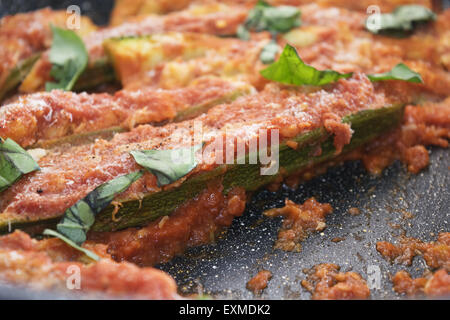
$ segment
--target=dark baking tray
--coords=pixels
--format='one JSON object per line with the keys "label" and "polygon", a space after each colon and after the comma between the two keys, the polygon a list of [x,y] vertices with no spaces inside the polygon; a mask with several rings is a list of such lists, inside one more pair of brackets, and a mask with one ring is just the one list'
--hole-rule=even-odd
{"label": "dark baking tray", "polygon": [[[429,168],[417,175],[409,174],[403,165],[397,162],[383,172],[381,176],[370,176],[357,160],[332,169],[325,174],[301,185],[295,191],[285,187],[274,193],[264,190],[254,194],[243,216],[234,220],[232,226],[213,244],[191,249],[186,254],[158,267],[172,275],[177,282],[182,293],[204,293],[216,298],[231,299],[309,299],[310,295],[299,284],[305,277],[303,270],[320,263],[337,263],[344,271],[353,270],[366,277],[368,268],[379,268],[381,277],[381,288],[372,290],[371,299],[396,299],[401,298],[393,292],[389,276],[401,269],[406,269],[414,276],[420,276],[426,267],[422,258],[416,257],[411,267],[390,264],[379,255],[375,248],[376,242],[382,240],[395,241],[397,236],[401,233],[424,240],[435,240],[439,232],[450,231],[450,173],[450,159],[448,150],[432,148]],[[300,204],[312,195],[322,202],[329,202],[335,210],[327,219],[327,228],[321,233],[312,234],[302,245],[304,249],[299,253],[290,253],[272,249],[282,219],[263,218],[262,213],[265,209],[282,206],[286,197]],[[72,4],[79,4],[83,13],[91,16],[97,24],[106,24],[113,1],[0,1],[0,15],[33,10],[49,5],[55,8],[63,9]],[[0,299],[64,299],[73,297],[52,292],[35,292],[19,288],[0,286]],[[256,297],[245,288],[245,283],[261,269],[271,270],[273,278],[261,296]],[[362,213],[358,216],[351,216],[346,212],[353,207],[359,208]],[[330,241],[337,236],[346,239],[337,243]],[[405,219],[404,212],[412,213],[413,218]]]}

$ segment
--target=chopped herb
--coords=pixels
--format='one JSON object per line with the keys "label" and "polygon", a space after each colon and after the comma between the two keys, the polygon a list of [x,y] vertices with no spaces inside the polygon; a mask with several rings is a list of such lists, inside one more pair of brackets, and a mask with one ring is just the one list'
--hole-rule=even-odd
{"label": "chopped herb", "polygon": [[117,194],[124,192],[130,185],[141,177],[143,173],[142,171],[139,171],[118,177],[101,185],[88,194],[86,197],[78,201],[71,207],[66,210],[62,219],[57,225],[57,231],[78,245],[81,245],[86,239],[86,235],[90,228],[95,223],[95,216],[109,205]]}
{"label": "chopped herb", "polygon": [[[332,70],[326,70],[320,71],[311,66],[305,64],[299,56],[295,48],[287,44],[284,49],[278,61],[277,61],[261,71],[261,75],[267,79],[285,84],[296,85],[310,85],[319,86],[331,83],[343,78],[350,78],[354,73],[347,73],[343,74]],[[399,63],[390,71],[385,73],[370,75],[367,77],[373,82],[387,80],[400,80],[415,83],[424,83],[420,74],[413,71],[403,63]]]}
{"label": "chopped herb", "polygon": [[318,86],[337,81],[338,79],[351,77],[351,73],[342,74],[332,70],[326,70],[320,71],[311,66],[305,64],[299,56],[295,48],[287,44],[284,49],[280,57],[277,61],[261,71],[261,75],[267,79],[270,80],[286,84],[297,85],[311,85]]}
{"label": "chopped herb", "polygon": [[409,34],[419,25],[436,19],[436,15],[428,8],[418,5],[405,5],[397,7],[392,13],[381,14],[378,16],[373,16],[366,20],[366,27],[371,33],[380,34],[397,37],[403,37]]}
{"label": "chopped herb", "polygon": [[[301,24],[300,16],[301,14],[297,7],[289,6],[282,6],[274,7],[263,1],[259,1],[249,13],[245,22],[238,27],[237,36],[243,40],[250,40],[250,31],[258,32],[267,31],[272,34],[273,39],[276,39],[277,34],[287,32],[296,27],[300,26]],[[274,61],[279,48],[275,40],[271,40],[262,50],[260,57],[261,61],[266,64]]]}
{"label": "chopped herb", "polygon": [[45,229],[43,233],[45,235],[52,236],[56,237],[60,239],[70,246],[82,252],[88,257],[95,261],[97,261],[101,259],[94,253],[93,252],[78,245],[63,235],[53,230],[47,229]]}
{"label": "chopped herb", "polygon": [[195,153],[202,148],[202,144],[189,148],[162,150],[138,150],[130,152],[138,164],[154,174],[157,178],[158,186],[166,185],[174,182],[185,176],[197,166],[197,162],[195,157]]}
{"label": "chopped herb", "polygon": [[51,26],[53,37],[52,45],[50,51],[49,57],[52,67],[50,74],[57,82],[46,82],[46,90],[50,91],[54,89],[71,90],[75,83],[86,67],[88,62],[88,53],[82,40],[75,32]]}
{"label": "chopped herb", "polygon": [[40,169],[39,165],[37,163],[28,152],[10,138],[4,140],[0,137],[0,192],[4,191],[12,185],[24,175]]}
{"label": "chopped herb", "polygon": [[415,83],[423,83],[422,77],[419,73],[412,71],[409,67],[402,63],[399,63],[393,68],[388,72],[370,75],[367,77],[373,82],[387,80],[401,80],[410,82]]}

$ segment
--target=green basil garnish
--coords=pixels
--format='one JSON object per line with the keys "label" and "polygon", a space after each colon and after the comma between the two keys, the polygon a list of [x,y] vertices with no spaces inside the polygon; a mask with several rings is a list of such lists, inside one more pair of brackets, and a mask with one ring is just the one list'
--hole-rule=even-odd
{"label": "green basil garnish", "polygon": [[[263,77],[270,80],[285,84],[294,85],[308,85],[319,86],[331,83],[343,78],[350,78],[354,73],[347,73],[343,74],[332,70],[326,70],[320,71],[311,66],[305,64],[299,56],[295,48],[287,44],[284,49],[278,61],[272,64],[260,72]],[[424,83],[420,74],[413,71],[403,63],[398,63],[391,71],[384,73],[369,75],[367,76],[373,82],[387,80],[400,80],[415,83]]]}
{"label": "green basil garnish", "polygon": [[75,83],[86,67],[88,62],[88,54],[85,46],[82,40],[75,32],[51,26],[53,37],[52,45],[50,51],[49,57],[52,67],[50,74],[57,82],[46,82],[46,91],[50,91],[54,89],[71,90]]}
{"label": "green basil garnish", "polygon": [[406,36],[413,31],[416,26],[436,19],[436,14],[428,8],[418,5],[404,5],[398,7],[391,13],[380,14],[378,21],[373,21],[375,25],[369,25],[369,20],[366,20],[366,29],[373,33],[396,37],[402,37]]}
{"label": "green basil garnish", "polygon": [[267,31],[271,33],[273,40],[263,48],[260,57],[262,62],[266,64],[273,62],[279,49],[278,45],[276,43],[276,38],[277,34],[287,32],[296,27],[300,26],[301,24],[300,16],[301,14],[297,7],[289,6],[282,6],[274,7],[263,1],[258,1],[254,8],[250,11],[244,23],[238,27],[237,36],[243,40],[250,40],[250,31],[258,32]]}
{"label": "green basil garnish", "polygon": [[0,192],[4,191],[12,185],[24,175],[40,169],[39,165],[37,163],[28,152],[10,138],[4,140],[0,137]]}
{"label": "green basil garnish", "polygon": [[410,82],[415,83],[423,83],[422,77],[419,73],[412,71],[409,67],[402,63],[399,63],[393,68],[388,72],[370,75],[367,76],[372,82],[388,80],[401,80]]}
{"label": "green basil garnish", "polygon": [[189,148],[162,150],[139,150],[131,151],[130,153],[134,158],[137,163],[155,175],[157,179],[158,186],[166,185],[174,182],[185,176],[197,166],[197,162],[195,157],[195,153],[202,148],[202,144]]}
{"label": "green basil garnish", "polygon": [[259,1],[249,13],[242,27],[250,31],[260,32],[263,31],[268,31],[272,33],[283,33],[287,32],[293,28],[301,25],[300,16],[301,14],[297,7],[289,6],[282,6],[274,7],[263,1]]}
{"label": "green basil garnish", "polygon": [[262,76],[267,79],[285,84],[296,85],[311,85],[318,86],[337,81],[338,79],[351,77],[351,73],[342,74],[332,70],[326,70],[320,71],[311,66],[305,64],[299,56],[295,48],[288,44],[287,43],[280,57],[277,61],[261,71]]}
{"label": "green basil garnish", "polygon": [[63,241],[70,246],[82,252],[88,257],[95,261],[97,261],[101,259],[94,253],[93,252],[78,245],[63,235],[53,230],[47,229],[45,229],[43,233],[45,235],[56,237]]}
{"label": "green basil garnish", "polygon": [[62,219],[57,225],[57,231],[78,245],[81,245],[86,239],[86,235],[90,228],[95,223],[95,216],[109,205],[117,194],[124,192],[129,186],[143,175],[142,170],[125,175],[123,175],[105,183],[96,188],[84,198],[78,201],[72,206],[66,210]]}

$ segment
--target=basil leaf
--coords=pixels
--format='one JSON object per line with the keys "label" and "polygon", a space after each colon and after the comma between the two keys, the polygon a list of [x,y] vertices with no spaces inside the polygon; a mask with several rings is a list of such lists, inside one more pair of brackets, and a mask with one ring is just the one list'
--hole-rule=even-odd
{"label": "basil leaf", "polygon": [[[272,64],[260,72],[263,77],[269,80],[292,85],[310,85],[319,86],[331,83],[343,78],[350,78],[354,73],[348,73],[342,74],[332,70],[326,70],[320,71],[304,63],[298,55],[294,47],[287,44],[284,49],[278,61]],[[388,72],[366,76],[373,82],[388,80],[400,80],[415,83],[423,83],[422,76],[418,73],[413,71],[403,63],[399,63]]]}
{"label": "basil leaf", "polygon": [[30,154],[10,138],[4,140],[0,138],[0,192],[4,191],[12,185],[24,175],[37,170],[41,170],[36,161],[32,158]]}
{"label": "basil leaf", "polygon": [[197,166],[197,162],[195,157],[195,153],[202,148],[202,144],[189,148],[162,150],[139,150],[131,151],[130,153],[134,158],[137,163],[155,175],[157,179],[158,186],[166,185],[174,182],[185,176]]}
{"label": "basil leaf", "polygon": [[53,230],[47,229],[45,229],[43,233],[45,235],[52,236],[56,237],[60,239],[70,246],[82,252],[88,257],[95,261],[97,261],[101,259],[93,252],[89,250],[79,246],[75,243],[63,235]]}
{"label": "basil leaf", "polygon": [[370,75],[367,77],[373,82],[387,80],[401,80],[410,82],[415,83],[423,83],[423,80],[420,74],[411,70],[409,67],[402,63],[399,63],[393,68],[388,72]]}
{"label": "basil leaf", "polygon": [[[301,14],[297,7],[289,6],[283,6],[273,7],[263,1],[259,1],[249,13],[242,27],[249,31],[261,32],[262,31],[268,31],[272,33],[284,33],[301,24],[300,17]],[[238,35],[241,39],[242,29]]]}
{"label": "basil leaf", "polygon": [[275,41],[271,41],[266,45],[263,48],[260,54],[260,59],[264,64],[268,64],[274,62],[280,47],[278,45]]}
{"label": "basil leaf", "polygon": [[238,38],[245,40],[250,40],[250,31],[260,32],[265,31],[269,31],[272,35],[273,40],[263,48],[260,54],[260,60],[265,64],[273,62],[279,49],[278,45],[276,43],[276,37],[278,33],[284,33],[289,31],[293,28],[300,26],[301,24],[300,16],[301,14],[297,7],[289,6],[282,6],[274,7],[263,1],[258,1],[254,8],[250,11],[244,23],[238,27],[237,34]]}
{"label": "basil leaf", "polygon": [[53,37],[52,45],[50,50],[49,59],[52,64],[51,75],[58,82],[46,82],[46,90],[49,91],[54,89],[71,90],[77,80],[86,67],[88,62],[88,54],[84,44],[80,37],[75,32],[51,26]]}
{"label": "basil leaf", "polygon": [[398,7],[391,13],[381,14],[378,21],[374,20],[369,25],[369,19],[366,20],[366,29],[373,33],[397,37],[404,37],[414,30],[414,28],[420,24],[437,19],[436,16],[430,9],[419,5],[404,5]]}
{"label": "basil leaf", "polygon": [[248,31],[251,30],[258,32],[260,32],[266,30],[267,26],[265,19],[263,19],[263,13],[265,9],[270,7],[270,5],[264,1],[259,0],[253,9],[249,11],[249,13],[243,25],[240,25]]}
{"label": "basil leaf", "polygon": [[278,7],[267,7],[263,9],[263,15],[262,17],[266,24],[267,25],[266,30],[272,33],[284,33],[289,31],[293,28],[301,26],[300,16],[301,14],[298,8],[291,6],[280,6]]}
{"label": "basil leaf", "polygon": [[109,205],[117,194],[124,192],[129,186],[143,175],[143,171],[139,171],[118,177],[101,185],[88,194],[86,197],[78,201],[72,206],[66,210],[62,219],[57,225],[57,231],[77,244],[80,245],[86,240],[86,235],[90,228],[95,223],[95,216]]}
{"label": "basil leaf", "polygon": [[342,78],[348,78],[352,76],[352,73],[341,74],[341,73],[331,70],[326,70],[320,71],[304,63],[297,53],[294,47],[287,44],[284,49],[280,57],[277,61],[261,71],[261,75],[266,79],[286,84],[295,85],[310,85],[319,86],[334,82]]}

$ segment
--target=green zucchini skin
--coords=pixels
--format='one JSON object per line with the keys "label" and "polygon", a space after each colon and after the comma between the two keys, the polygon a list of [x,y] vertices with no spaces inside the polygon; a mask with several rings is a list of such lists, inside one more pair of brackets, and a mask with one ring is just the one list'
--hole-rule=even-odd
{"label": "green zucchini skin", "polygon": [[15,67],[11,70],[3,85],[0,89],[0,101],[10,92],[20,85],[20,84],[25,78],[31,70],[34,64],[37,62],[41,55],[41,53],[37,53],[27,58],[21,62]]}
{"label": "green zucchini skin", "polygon": [[[178,207],[204,190],[208,182],[212,180],[221,180],[226,192],[235,187],[240,187],[249,192],[255,191],[277,179],[279,175],[260,175],[261,164],[236,164],[232,165],[223,165],[211,171],[195,175],[183,182],[179,187],[149,194],[140,201],[138,200],[121,201],[122,206],[112,220],[112,213],[115,208],[112,204],[96,216],[96,221],[90,230],[98,232],[116,231],[125,228],[143,226],[159,217],[170,214]],[[326,132],[322,127],[288,140],[298,142],[299,147],[295,150],[282,143],[279,150],[279,165],[285,176],[298,172],[311,165],[323,162],[334,158],[336,149],[333,144],[333,136]],[[353,131],[351,142],[344,147],[343,153],[348,152],[366,143],[396,127],[400,124],[403,118],[404,104],[395,104],[384,108],[364,110],[344,118],[343,122],[350,123]],[[0,233],[8,232],[8,228],[14,229],[16,228],[36,230],[42,226],[53,226],[59,221],[59,217],[35,221],[12,221],[10,228],[7,221],[0,221]],[[310,156],[320,146],[323,152],[318,156]]]}

